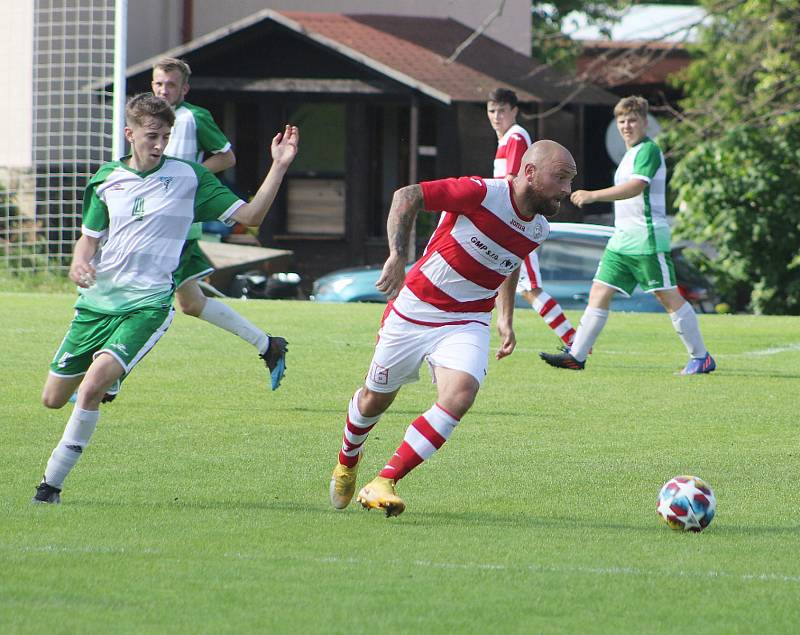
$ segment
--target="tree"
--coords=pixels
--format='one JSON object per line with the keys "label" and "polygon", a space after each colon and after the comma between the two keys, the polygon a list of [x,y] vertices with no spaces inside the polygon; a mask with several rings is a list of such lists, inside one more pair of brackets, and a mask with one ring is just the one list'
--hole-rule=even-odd
{"label": "tree", "polygon": [[719,138],[699,145],[688,153],[677,165],[672,180],[680,207],[679,234],[712,245],[717,254],[712,260],[701,259],[699,265],[716,278],[718,290],[735,309],[749,309],[758,314],[800,314],[800,179],[800,137],[797,127],[778,136],[771,129],[740,125]]}
{"label": "tree", "polygon": [[677,129],[680,133],[671,137],[673,151],[681,152],[706,140],[720,138],[734,125],[745,125],[760,128],[785,128],[800,124],[800,84],[797,80],[800,69],[800,49],[796,46],[800,36],[800,14],[796,0],[705,0],[703,4],[710,19],[701,29],[698,44],[688,47],[694,59],[686,71],[676,77],[673,83],[687,95],[680,103],[680,110],[674,113],[681,125]]}
{"label": "tree", "polygon": [[800,85],[796,79],[800,73],[800,17],[795,0],[749,0],[733,2],[705,0],[712,21],[701,30],[701,39],[693,49],[694,61],[678,81],[685,94],[676,123],[670,126],[664,142],[677,161],[671,185],[681,212],[677,218],[676,235],[711,244],[718,254],[704,266],[715,274],[717,284],[733,307],[763,313],[800,314],[800,181]]}

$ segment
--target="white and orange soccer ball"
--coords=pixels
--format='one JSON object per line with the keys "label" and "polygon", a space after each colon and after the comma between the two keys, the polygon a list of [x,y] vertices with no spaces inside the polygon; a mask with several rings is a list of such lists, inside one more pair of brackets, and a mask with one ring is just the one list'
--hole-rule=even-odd
{"label": "white and orange soccer ball", "polygon": [[710,486],[697,476],[677,476],[669,480],[660,490],[657,501],[657,512],[663,521],[673,530],[699,532],[706,528],[715,516],[716,510],[716,498]]}

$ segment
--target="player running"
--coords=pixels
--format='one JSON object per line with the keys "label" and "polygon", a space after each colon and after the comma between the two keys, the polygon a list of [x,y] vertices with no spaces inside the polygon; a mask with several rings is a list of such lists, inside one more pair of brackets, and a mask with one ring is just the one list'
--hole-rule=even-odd
{"label": "player running", "polygon": [[33,503],[59,503],[62,484],[88,445],[99,420],[99,404],[110,386],[128,375],[165,333],[173,318],[174,272],[177,268],[186,235],[192,222],[212,220],[256,226],[264,220],[285,174],[297,151],[299,131],[291,125],[273,138],[271,148],[273,164],[250,204],[240,199],[203,166],[163,155],[175,116],[167,102],[149,93],[131,97],[126,106],[125,136],[133,151],[130,156],[103,165],[89,182],[84,195],[82,234],[75,245],[69,276],[80,287],[74,318],[52,361],[41,398],[46,408],[62,408],[77,387],[77,401],[62,437],[52,453]]}
{"label": "player running", "polygon": [[[376,478],[360,490],[358,501],[364,508],[382,508],[388,517],[403,513],[406,503],[396,494],[396,483],[441,448],[474,401],[487,370],[491,313],[497,301],[501,345],[495,356],[500,359],[512,353],[516,342],[512,324],[515,290],[521,261],[549,236],[548,217],[554,216],[569,193],[576,170],[574,159],[566,149],[553,141],[538,141],[522,156],[520,173],[512,179],[456,178],[425,182],[396,190],[387,219],[389,255],[376,286],[390,298],[382,322],[374,354],[365,382],[350,401],[338,461],[331,478],[329,494],[333,508],[342,509],[348,506],[355,492],[358,465],[367,436],[403,386],[418,379],[420,366],[426,360],[437,389],[437,401],[409,425],[402,443]],[[446,210],[422,257],[406,275],[408,240],[418,212]]]}
{"label": "player running", "polygon": [[[493,176],[498,179],[517,175],[522,157],[531,143],[531,139],[527,131],[517,124],[518,108],[517,95],[512,90],[499,88],[490,93],[487,103],[487,116],[498,137],[498,146],[495,154]],[[539,314],[548,326],[559,336],[567,347],[572,343],[575,331],[558,302],[541,288],[541,276],[537,251],[533,251],[525,257],[521,268],[516,291],[520,293]]]}
{"label": "player running", "polygon": [[696,316],[690,303],[686,302],[677,289],[674,267],[670,254],[670,232],[666,217],[666,168],[664,158],[658,145],[646,135],[648,103],[643,97],[632,96],[619,100],[614,110],[617,126],[627,149],[615,173],[614,186],[596,191],[576,190],[570,198],[579,207],[599,201],[614,202],[615,216],[615,230],[605,249],[591,288],[588,305],[582,317],[573,343],[569,351],[558,354],[540,353],[540,357],[551,366],[582,371],[588,354],[607,321],[610,303],[616,291],[629,296],[638,284],[644,291],[653,293],[669,313],[673,326],[686,348],[690,358],[681,375],[710,373],[717,367],[704,343]]}
{"label": "player running", "polygon": [[[169,142],[164,151],[165,155],[200,163],[213,173],[218,173],[235,165],[236,161],[231,145],[208,111],[185,101],[189,88],[190,66],[182,60],[174,58],[163,58],[153,66],[152,86],[153,94],[166,100],[175,110],[175,120]],[[202,223],[194,223],[189,231],[178,268],[175,272],[176,298],[183,313],[202,319],[239,337],[254,347],[270,372],[272,390],[277,390],[285,370],[286,340],[277,336],[273,338],[223,302],[205,296],[197,281],[213,273],[214,269],[203,253],[198,242],[202,232]]]}

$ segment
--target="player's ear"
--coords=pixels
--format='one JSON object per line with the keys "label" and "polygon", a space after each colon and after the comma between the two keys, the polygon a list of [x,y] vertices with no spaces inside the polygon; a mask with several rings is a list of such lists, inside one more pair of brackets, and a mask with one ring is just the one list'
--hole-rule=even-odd
{"label": "player's ear", "polygon": [[523,169],[526,177],[529,182],[533,179],[536,169],[534,163],[529,162],[525,164]]}
{"label": "player's ear", "polygon": [[131,144],[133,143],[133,133],[132,129],[128,126],[125,126],[123,132],[124,132],[124,136],[127,142]]}
{"label": "player's ear", "polygon": [[184,82],[182,88],[182,96],[185,97],[188,93],[190,88],[188,82]]}

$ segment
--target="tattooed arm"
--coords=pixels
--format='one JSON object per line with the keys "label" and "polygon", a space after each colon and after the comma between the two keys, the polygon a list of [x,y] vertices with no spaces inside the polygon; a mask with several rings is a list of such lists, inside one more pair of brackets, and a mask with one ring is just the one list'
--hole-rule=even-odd
{"label": "tattooed arm", "polygon": [[377,289],[387,295],[390,299],[397,295],[403,283],[405,276],[405,267],[408,257],[409,238],[417,216],[418,212],[424,209],[424,203],[422,189],[419,185],[410,185],[395,191],[387,220],[387,232],[389,247],[389,256],[384,266],[380,277],[376,284]]}

